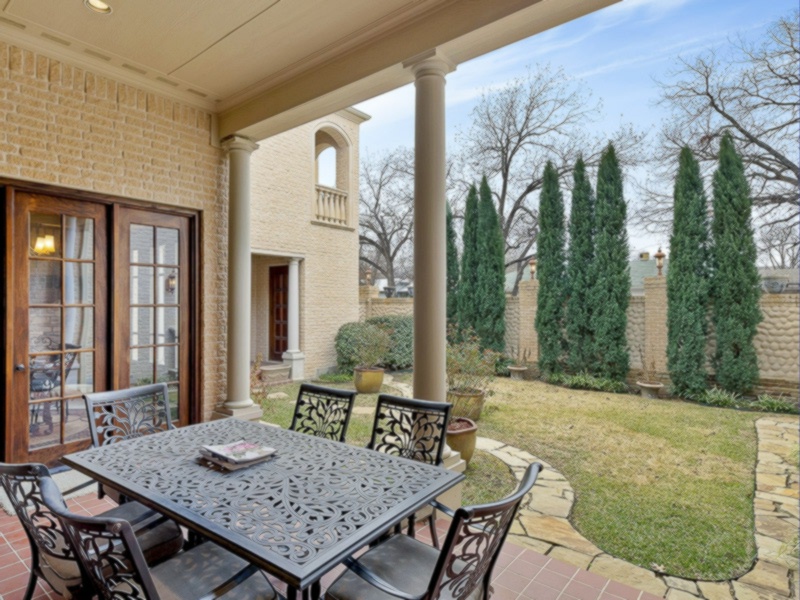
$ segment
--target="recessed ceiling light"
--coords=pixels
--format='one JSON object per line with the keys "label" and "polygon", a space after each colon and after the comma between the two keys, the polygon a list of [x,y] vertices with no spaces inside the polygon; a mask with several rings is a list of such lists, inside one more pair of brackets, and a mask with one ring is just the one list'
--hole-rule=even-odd
{"label": "recessed ceiling light", "polygon": [[94,11],[103,14],[110,14],[112,10],[111,6],[102,0],[84,0],[85,6]]}

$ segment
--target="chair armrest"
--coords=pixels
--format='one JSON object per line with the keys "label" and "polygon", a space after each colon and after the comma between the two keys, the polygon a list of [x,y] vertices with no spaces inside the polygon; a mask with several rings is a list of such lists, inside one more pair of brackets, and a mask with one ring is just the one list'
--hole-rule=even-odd
{"label": "chair armrest", "polygon": [[199,600],[214,600],[224,595],[245,581],[259,570],[255,565],[249,564],[227,580],[215,588],[210,592],[201,597]]}
{"label": "chair armrest", "polygon": [[447,506],[442,504],[436,500],[432,500],[429,504],[436,509],[451,517],[451,518],[455,516],[455,511]]}
{"label": "chair armrest", "polygon": [[419,595],[413,595],[399,590],[384,580],[357,561],[351,557],[347,557],[343,562],[349,569],[378,589],[387,594],[406,600],[421,600],[425,595],[424,593]]}

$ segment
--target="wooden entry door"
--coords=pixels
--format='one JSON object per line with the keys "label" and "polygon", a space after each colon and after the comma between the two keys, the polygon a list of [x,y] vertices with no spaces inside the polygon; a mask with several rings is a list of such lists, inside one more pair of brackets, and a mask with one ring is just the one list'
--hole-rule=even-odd
{"label": "wooden entry door", "polygon": [[112,367],[112,378],[117,388],[133,387],[156,382],[168,384],[173,424],[184,425],[189,423],[191,327],[190,320],[191,307],[189,245],[190,219],[184,216],[163,214],[125,207],[116,207],[115,226],[118,242],[114,260],[117,291],[113,302],[114,322],[114,354],[116,358]]}
{"label": "wooden entry door", "polygon": [[288,348],[288,266],[276,266],[270,268],[269,286],[270,292],[270,332],[269,359],[281,361],[283,354]]}
{"label": "wooden entry door", "polygon": [[6,251],[11,267],[6,279],[7,319],[7,364],[9,396],[5,408],[6,460],[49,463],[66,453],[89,447],[88,421],[82,394],[107,388],[107,207],[97,204],[13,191],[9,188],[7,201],[8,239]]}

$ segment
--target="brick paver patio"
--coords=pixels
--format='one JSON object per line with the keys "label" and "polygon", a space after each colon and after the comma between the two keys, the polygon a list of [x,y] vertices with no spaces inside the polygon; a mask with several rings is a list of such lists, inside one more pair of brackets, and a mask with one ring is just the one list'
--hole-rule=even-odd
{"label": "brick paver patio", "polygon": [[[508,541],[502,550],[494,571],[494,600],[536,599],[541,600],[657,600],[657,596],[585,571],[569,564],[520,546]],[[5,600],[22,600],[29,578],[30,550],[26,536],[17,518],[0,512],[0,599]],[[79,514],[88,515],[97,514],[112,507],[112,502],[106,498],[101,500],[92,494],[66,501],[71,510]],[[34,595],[36,599],[53,599],[62,598],[44,583],[40,582]],[[323,588],[328,585],[340,574],[338,569],[322,579]],[[438,524],[440,539],[444,538],[448,523],[442,519]],[[428,531],[422,527],[419,533],[419,538],[429,543]],[[284,585],[274,582],[279,591],[285,592]]]}

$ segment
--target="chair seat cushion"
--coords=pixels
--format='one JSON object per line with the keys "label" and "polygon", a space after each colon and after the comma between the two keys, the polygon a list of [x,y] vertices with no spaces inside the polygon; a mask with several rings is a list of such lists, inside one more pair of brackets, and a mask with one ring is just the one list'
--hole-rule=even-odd
{"label": "chair seat cushion", "polygon": [[[439,551],[406,535],[394,535],[385,542],[370,550],[358,558],[358,562],[373,573],[397,589],[412,595],[420,595],[426,592],[439,557]],[[341,600],[397,600],[396,597],[385,593],[348,569],[326,591],[326,599]],[[464,599],[475,600],[481,596],[481,584]],[[449,600],[453,598],[448,589],[444,587],[439,598]]]}
{"label": "chair seat cushion", "polygon": [[[183,543],[183,536],[180,528],[173,520],[168,520],[153,528],[137,534],[137,538],[148,565],[154,565],[174,555],[182,549]],[[135,532],[142,525],[150,521],[161,518],[161,515],[138,502],[130,501],[104,512],[100,517],[111,517],[123,519],[131,523]]]}
{"label": "chair seat cushion", "polygon": [[[151,569],[151,574],[161,600],[184,600],[188,598],[198,598],[208,593],[247,566],[247,562],[213,543],[205,542]],[[226,600],[273,600],[278,597],[263,572],[256,572],[242,583],[220,598]]]}

